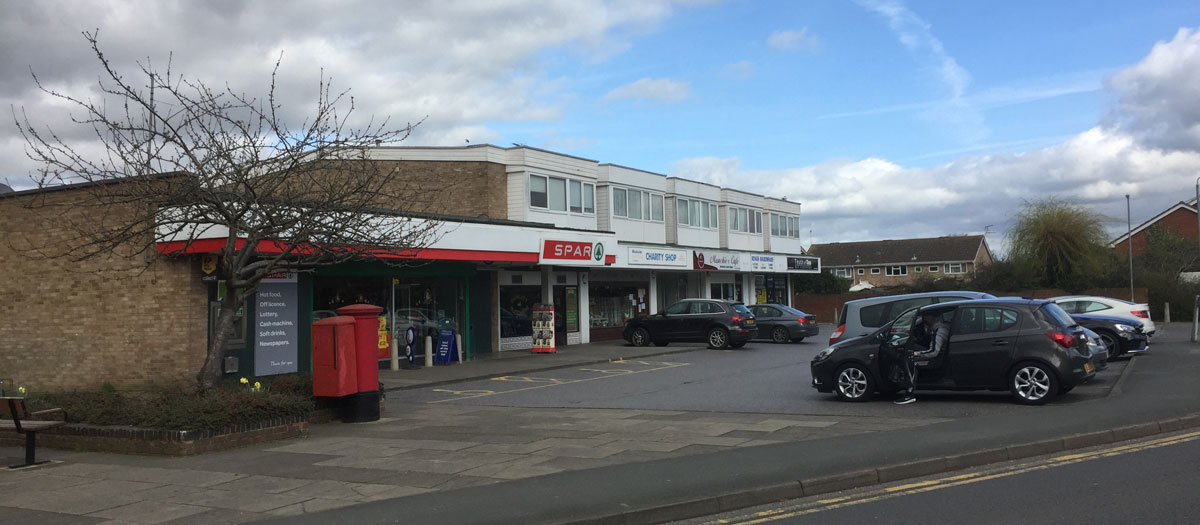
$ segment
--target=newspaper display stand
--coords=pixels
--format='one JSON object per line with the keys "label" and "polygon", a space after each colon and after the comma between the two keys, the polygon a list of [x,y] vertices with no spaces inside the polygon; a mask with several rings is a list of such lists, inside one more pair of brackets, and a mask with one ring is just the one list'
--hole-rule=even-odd
{"label": "newspaper display stand", "polygon": [[555,326],[554,319],[555,313],[553,304],[536,304],[532,310],[532,328],[533,334],[532,353],[555,353]]}

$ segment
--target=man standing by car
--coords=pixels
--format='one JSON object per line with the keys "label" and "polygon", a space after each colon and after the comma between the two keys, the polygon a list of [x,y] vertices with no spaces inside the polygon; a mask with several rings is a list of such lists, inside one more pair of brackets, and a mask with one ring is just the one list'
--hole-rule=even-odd
{"label": "man standing by car", "polygon": [[910,404],[916,401],[915,394],[916,360],[926,361],[936,358],[944,349],[949,336],[949,331],[935,313],[928,312],[922,315],[922,323],[917,326],[912,335],[916,346],[925,350],[910,351],[906,349],[901,354],[901,365],[904,384],[903,395],[893,402],[898,405]]}

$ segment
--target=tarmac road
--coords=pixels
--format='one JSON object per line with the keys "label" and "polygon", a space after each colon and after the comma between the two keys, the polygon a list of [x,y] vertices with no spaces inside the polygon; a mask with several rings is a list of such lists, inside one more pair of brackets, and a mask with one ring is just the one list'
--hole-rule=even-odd
{"label": "tarmac road", "polygon": [[1200,505],[1194,497],[1200,493],[1200,431],[1189,432],[1112,445],[1022,462],[949,473],[867,489],[811,497],[680,522],[689,525],[714,524],[889,523],[968,523],[979,524],[1040,523],[1200,523]]}
{"label": "tarmac road", "polygon": [[[813,356],[826,346],[820,341],[795,344],[751,343],[742,349],[718,351],[697,346],[695,351],[647,358],[555,370],[389,393],[389,399],[405,403],[442,403],[520,407],[605,408],[747,413],[895,417],[899,415],[927,418],[959,418],[1039,409],[1015,404],[1007,392],[919,392],[917,404],[899,407],[893,405],[888,397],[865,403],[846,403],[812,389],[809,364]],[[1114,361],[1092,381],[1055,400],[1055,404],[1072,404],[1105,397],[1115,385],[1129,360]]]}

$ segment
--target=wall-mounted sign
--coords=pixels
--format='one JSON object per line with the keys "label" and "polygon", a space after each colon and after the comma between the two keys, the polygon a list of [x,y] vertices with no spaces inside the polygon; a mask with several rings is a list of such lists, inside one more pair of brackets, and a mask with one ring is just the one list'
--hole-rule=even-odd
{"label": "wall-mounted sign", "polygon": [[793,272],[799,272],[814,273],[820,271],[820,258],[812,256],[792,256],[787,258],[787,270]]}
{"label": "wall-mounted sign", "polygon": [[205,254],[201,256],[201,269],[204,274],[210,275],[217,269],[218,263],[218,257],[214,254]]}
{"label": "wall-mounted sign", "polygon": [[540,254],[540,263],[569,266],[604,266],[608,264],[612,264],[613,256],[607,253],[605,243],[600,241],[593,242],[589,241],[573,241],[545,239]]}
{"label": "wall-mounted sign", "polygon": [[771,255],[750,255],[750,270],[762,272],[781,272],[785,269],[785,264],[781,256]]}
{"label": "wall-mounted sign", "polygon": [[254,371],[255,376],[262,376],[297,372],[298,342],[298,287],[296,274],[287,272],[269,275],[260,283],[254,296],[255,310],[253,327],[255,344]]}
{"label": "wall-mounted sign", "polygon": [[678,250],[651,248],[634,247],[627,247],[628,265],[639,266],[672,267],[681,268],[688,268],[690,264],[687,258],[689,254],[683,250]]}
{"label": "wall-mounted sign", "polygon": [[725,252],[706,250],[695,250],[693,253],[693,269],[721,270],[726,270],[739,271],[743,270],[742,263],[743,254],[731,252]]}

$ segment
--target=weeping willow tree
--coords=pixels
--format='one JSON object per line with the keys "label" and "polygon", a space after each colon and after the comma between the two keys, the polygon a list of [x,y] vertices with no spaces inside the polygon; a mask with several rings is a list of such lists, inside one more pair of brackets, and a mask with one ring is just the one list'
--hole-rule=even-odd
{"label": "weeping willow tree", "polygon": [[1074,290],[1087,287],[1108,268],[1111,256],[1106,247],[1107,233],[1103,226],[1105,218],[1101,215],[1069,201],[1054,197],[1046,199],[1026,202],[1016,216],[1015,226],[1009,233],[1009,260],[1033,273],[1044,286]]}

